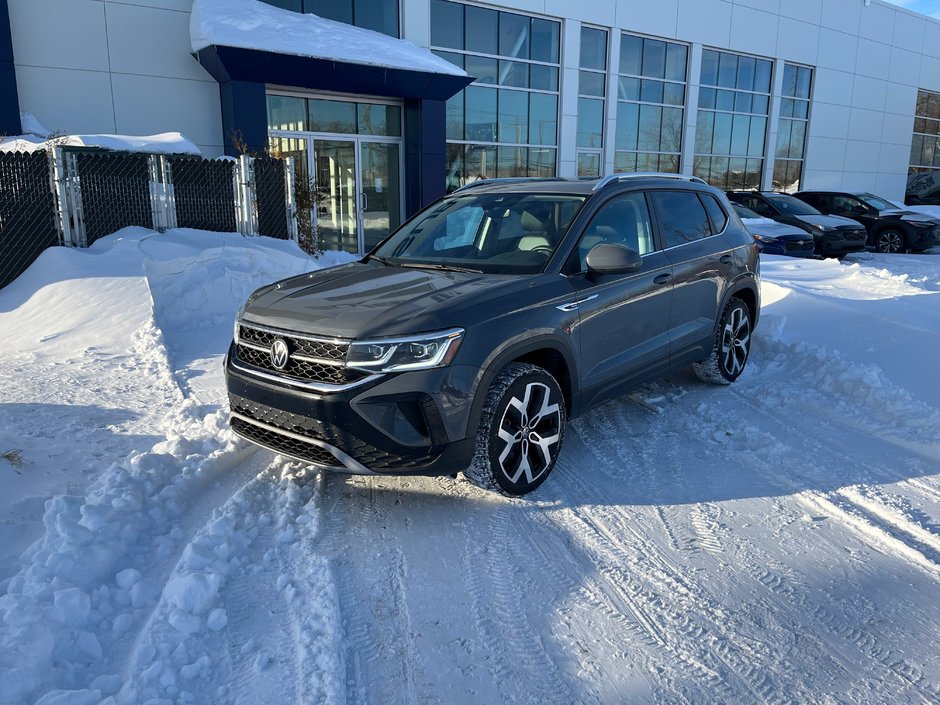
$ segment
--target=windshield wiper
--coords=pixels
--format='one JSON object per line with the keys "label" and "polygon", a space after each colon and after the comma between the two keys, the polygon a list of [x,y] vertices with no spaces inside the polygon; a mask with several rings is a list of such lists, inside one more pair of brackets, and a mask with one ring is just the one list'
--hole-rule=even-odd
{"label": "windshield wiper", "polygon": [[369,261],[376,261],[384,265],[389,266],[400,266],[396,263],[387,258],[375,255],[369,255],[368,258]]}
{"label": "windshield wiper", "polygon": [[411,263],[399,262],[394,266],[398,266],[411,268],[430,269],[444,271],[472,273],[482,273],[482,270],[463,267],[448,264],[436,263]]}

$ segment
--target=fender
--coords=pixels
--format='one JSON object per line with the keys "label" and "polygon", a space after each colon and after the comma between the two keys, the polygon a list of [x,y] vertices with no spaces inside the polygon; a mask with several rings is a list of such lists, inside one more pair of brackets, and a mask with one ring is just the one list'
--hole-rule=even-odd
{"label": "fender", "polygon": [[751,272],[741,274],[732,281],[727,288],[718,308],[718,316],[715,322],[716,330],[722,314],[729,300],[745,289],[749,291],[754,295],[756,305],[752,325],[752,329],[756,327],[760,314],[760,295],[759,282],[755,274]]}
{"label": "fender", "polygon": [[547,348],[559,352],[563,357],[568,368],[571,387],[570,392],[572,405],[576,404],[578,398],[580,374],[576,353],[572,348],[570,339],[560,335],[559,331],[551,329],[533,329],[517,335],[500,345],[486,358],[475,379],[471,391],[473,401],[467,427],[467,437],[475,437],[487,392],[495,376],[510,362],[526,354]]}

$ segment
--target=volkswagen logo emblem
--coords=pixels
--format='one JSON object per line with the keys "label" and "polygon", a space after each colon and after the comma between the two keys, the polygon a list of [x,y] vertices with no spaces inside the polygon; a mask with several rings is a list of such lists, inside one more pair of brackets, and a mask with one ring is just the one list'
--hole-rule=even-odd
{"label": "volkswagen logo emblem", "polygon": [[287,366],[289,359],[289,349],[287,344],[282,338],[277,338],[272,344],[269,352],[271,364],[275,369],[282,370]]}

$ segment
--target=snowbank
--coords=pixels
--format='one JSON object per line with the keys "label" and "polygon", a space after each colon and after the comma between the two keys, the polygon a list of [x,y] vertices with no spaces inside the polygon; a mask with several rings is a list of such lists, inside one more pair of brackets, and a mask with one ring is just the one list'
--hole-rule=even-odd
{"label": "snowbank", "polygon": [[462,76],[468,75],[461,69],[415,44],[376,32],[312,15],[283,10],[255,0],[195,0],[192,11],[190,29],[192,48],[197,51],[213,45],[240,48],[390,68]]}
{"label": "snowbank", "polygon": [[[105,134],[87,135],[63,135],[50,140],[47,135],[27,134],[19,136],[9,137],[0,142],[0,152],[31,152],[47,149],[53,142],[56,146],[89,147],[113,151],[134,152],[160,154],[181,154],[201,156],[201,152],[198,147],[179,132],[169,132],[147,136],[134,136]],[[37,123],[30,125],[31,129],[45,129]]]}

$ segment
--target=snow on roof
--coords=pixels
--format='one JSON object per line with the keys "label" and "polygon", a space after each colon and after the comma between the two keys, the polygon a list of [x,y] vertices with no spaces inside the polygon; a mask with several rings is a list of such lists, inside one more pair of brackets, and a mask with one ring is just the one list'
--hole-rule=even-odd
{"label": "snow on roof", "polygon": [[195,0],[192,11],[190,29],[192,47],[195,52],[210,46],[225,46],[373,66],[460,76],[468,75],[461,69],[415,44],[380,33],[327,19],[311,14],[303,14],[282,9],[254,0]]}
{"label": "snow on roof", "polygon": [[32,152],[46,149],[52,143],[59,146],[92,147],[112,151],[135,152],[158,154],[186,154],[201,156],[201,150],[179,132],[169,132],[147,136],[134,136],[103,134],[83,135],[62,135],[48,139],[32,134],[9,137],[0,142],[0,152]]}

